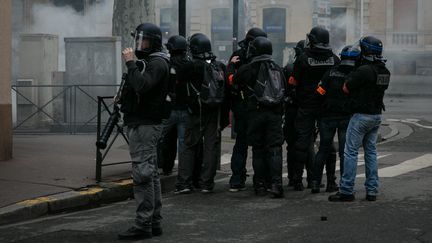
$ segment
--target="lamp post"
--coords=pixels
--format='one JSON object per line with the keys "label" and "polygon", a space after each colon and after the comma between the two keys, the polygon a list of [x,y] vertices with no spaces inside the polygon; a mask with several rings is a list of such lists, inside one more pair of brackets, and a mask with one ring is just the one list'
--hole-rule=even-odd
{"label": "lamp post", "polygon": [[360,9],[360,37],[363,37],[364,33],[364,0],[360,0],[360,6],[361,4]]}
{"label": "lamp post", "polygon": [[179,18],[178,27],[179,31],[179,35],[186,37],[186,0],[179,0],[178,14]]}

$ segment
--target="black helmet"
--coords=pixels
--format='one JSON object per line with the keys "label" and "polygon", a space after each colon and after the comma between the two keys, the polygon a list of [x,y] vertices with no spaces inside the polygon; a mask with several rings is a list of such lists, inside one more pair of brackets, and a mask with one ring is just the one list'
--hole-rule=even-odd
{"label": "black helmet", "polygon": [[270,40],[265,37],[263,37],[259,36],[261,37],[256,37],[254,40],[250,42],[249,47],[247,52],[247,56],[250,58],[251,57],[268,54],[266,55],[272,55],[272,44]]}
{"label": "black helmet", "polygon": [[297,42],[296,46],[294,48],[296,58],[297,57],[301,55],[303,53],[305,45],[305,40],[299,40],[301,41]]}
{"label": "black helmet", "polygon": [[189,48],[191,53],[193,57],[198,58],[207,59],[211,57],[213,57],[212,51],[211,42],[207,36],[201,33],[196,33],[190,37],[189,44]]}
{"label": "black helmet", "polygon": [[[135,31],[132,35],[135,41],[135,53],[138,58],[142,59],[152,53],[158,51],[162,50],[162,35],[161,31],[159,27],[151,23],[142,23],[136,27]],[[146,39],[148,41],[148,45],[144,44]]]}
{"label": "black helmet", "polygon": [[362,57],[369,61],[381,60],[383,59],[382,54],[383,50],[383,46],[382,42],[378,38],[371,36],[367,36],[362,38],[361,38],[359,42]]}
{"label": "black helmet", "polygon": [[349,66],[356,66],[357,62],[360,58],[361,52],[359,48],[355,46],[349,45],[343,48],[340,54],[341,60],[340,65]]}
{"label": "black helmet", "polygon": [[307,36],[305,42],[305,46],[311,48],[313,48],[330,49],[329,44],[329,31],[322,27],[317,26],[317,27],[312,28],[310,32]]}
{"label": "black helmet", "polygon": [[249,30],[246,35],[245,39],[239,42],[238,45],[242,48],[247,48],[249,44],[249,42],[253,40],[257,37],[267,37],[267,33],[262,30],[262,29],[255,27],[254,27],[250,29]]}
{"label": "black helmet", "polygon": [[170,37],[165,45],[169,52],[171,53],[175,52],[179,53],[187,51],[187,42],[185,38],[184,37],[179,35],[175,35],[175,36]]}

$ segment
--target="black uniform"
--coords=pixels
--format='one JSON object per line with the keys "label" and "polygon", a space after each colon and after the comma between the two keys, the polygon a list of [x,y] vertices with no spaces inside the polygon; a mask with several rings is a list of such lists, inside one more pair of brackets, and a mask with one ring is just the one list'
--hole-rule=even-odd
{"label": "black uniform", "polygon": [[[247,140],[247,110],[246,104],[243,99],[239,89],[235,86],[230,87],[231,99],[231,109],[233,113],[234,121],[233,128],[236,134],[236,138],[235,143],[233,149],[231,160],[231,165],[232,175],[230,179],[230,185],[231,189],[244,188],[246,177],[246,164],[248,147]],[[238,70],[242,66],[246,63],[246,50],[240,49],[235,52],[231,56],[230,60],[235,56],[239,56],[239,62],[235,63],[229,63],[227,67],[227,73],[228,77],[232,77]]]}
{"label": "black uniform", "polygon": [[168,61],[167,57],[163,57],[162,52],[161,55],[150,55],[145,61],[145,70],[142,70],[142,61],[130,61],[126,63],[128,70],[128,77],[123,92],[121,104],[121,110],[124,114],[123,118],[125,126],[146,125],[160,124],[163,118],[168,118],[170,110],[165,101],[170,81],[168,73]]}
{"label": "black uniform", "polygon": [[[247,110],[248,130],[247,132],[248,144],[252,146],[253,158],[252,160],[254,172],[254,187],[257,193],[265,191],[267,186],[266,180],[269,170],[271,175],[272,191],[276,192],[276,196],[282,196],[282,152],[283,136],[282,125],[283,103],[273,106],[266,106],[259,104],[255,98],[253,92],[247,87],[254,87],[258,73],[263,61],[252,62],[241,67],[236,75],[234,75],[234,83],[239,85],[247,100]],[[282,69],[280,69],[281,75],[283,76]]]}
{"label": "black uniform", "polygon": [[[386,76],[391,74],[383,62],[377,61],[375,62],[363,61],[363,65],[353,72],[351,74],[347,79],[346,85],[350,93],[349,94],[350,97],[349,106],[351,113],[374,114],[381,114],[385,107],[383,101],[384,93],[388,86],[388,80],[384,80]],[[383,81],[379,79],[379,75],[384,75]]]}
{"label": "black uniform", "polygon": [[339,63],[339,59],[330,49],[312,48],[306,48],[303,54],[297,58],[294,64],[293,76],[297,82],[296,91],[296,95],[299,107],[297,114],[295,124],[297,137],[296,146],[296,163],[294,177],[296,190],[303,190],[302,181],[302,177],[304,165],[306,165],[308,173],[308,183],[311,183],[312,179],[312,169],[313,157],[311,158],[309,151],[313,145],[315,129],[316,129],[315,125],[317,117],[317,112],[321,106],[320,99],[316,98],[315,91],[325,72],[335,65]]}
{"label": "black uniform", "polygon": [[[221,130],[226,124],[227,116],[223,108],[224,104],[214,107],[209,106],[203,103],[198,103],[198,97],[195,91],[187,85],[189,117],[189,122],[186,127],[185,138],[185,150],[179,154],[179,172],[176,186],[178,190],[192,187],[192,182],[193,170],[196,163],[196,156],[198,147],[204,136],[203,161],[203,166],[201,172],[201,186],[203,190],[209,191],[213,190],[214,184],[214,177],[216,173],[218,152],[218,147],[221,140]],[[181,67],[178,73],[178,81],[185,84],[188,82],[195,87],[201,87],[204,75],[204,68],[207,60],[195,59],[188,62]],[[218,66],[225,74],[226,66],[217,61],[213,60],[213,64]]]}

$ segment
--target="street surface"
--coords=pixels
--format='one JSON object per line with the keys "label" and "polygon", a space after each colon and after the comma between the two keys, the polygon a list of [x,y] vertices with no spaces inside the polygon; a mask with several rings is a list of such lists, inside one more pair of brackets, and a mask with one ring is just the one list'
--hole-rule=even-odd
{"label": "street surface", "polygon": [[[256,197],[253,192],[251,176],[247,182],[248,190],[236,193],[228,192],[228,181],[230,173],[229,161],[233,143],[224,142],[222,148],[222,169],[218,176],[215,192],[206,196],[198,192],[187,195],[176,195],[169,193],[163,194],[163,223],[164,235],[154,238],[148,242],[384,242],[432,242],[432,114],[430,106],[432,98],[386,98],[387,111],[384,116],[384,121],[399,128],[399,135],[378,145],[379,159],[380,193],[376,202],[369,202],[364,199],[364,163],[363,156],[359,156],[359,165],[357,173],[355,203],[333,203],[326,201],[330,193],[311,194],[309,189],[302,192],[296,192],[285,186],[285,199],[272,199],[268,197]],[[0,242],[116,242],[117,233],[128,228],[133,223],[135,206],[134,201],[130,200],[95,209],[47,217],[36,220],[0,227]],[[252,175],[249,156],[248,161],[249,174]]]}

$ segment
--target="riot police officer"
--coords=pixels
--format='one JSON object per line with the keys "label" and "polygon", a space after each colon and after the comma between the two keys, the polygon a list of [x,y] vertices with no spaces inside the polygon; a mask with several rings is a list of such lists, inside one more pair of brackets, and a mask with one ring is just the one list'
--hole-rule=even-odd
{"label": "riot police officer", "polygon": [[178,71],[178,79],[180,83],[185,83],[187,91],[189,114],[185,134],[185,149],[179,155],[179,168],[176,186],[176,193],[189,193],[192,189],[192,175],[194,166],[196,162],[196,152],[202,138],[204,142],[203,149],[203,164],[200,177],[201,193],[209,193],[213,191],[214,187],[214,178],[216,174],[217,160],[220,156],[218,148],[221,141],[221,131],[228,123],[221,124],[221,120],[227,121],[228,113],[225,114],[222,109],[225,104],[226,90],[226,70],[225,65],[217,61],[215,56],[213,55],[210,40],[203,34],[199,33],[194,35],[190,38],[189,45],[190,52],[192,56],[192,60],[183,65]]}
{"label": "riot police officer", "polygon": [[[167,55],[162,52],[162,35],[159,27],[150,23],[144,23],[137,26],[133,35],[135,42],[135,50],[127,48],[121,52],[127,67],[127,77],[121,102],[121,110],[124,114],[124,123],[127,129],[127,135],[129,139],[129,149],[132,162],[132,174],[134,185],[134,195],[137,205],[135,224],[128,230],[118,235],[119,239],[136,239],[149,238],[162,234],[161,221],[161,190],[157,162],[157,144],[161,136],[162,126],[161,126],[162,119],[169,117],[169,102],[167,98],[169,82],[169,61]],[[134,53],[138,60],[134,62]]]}
{"label": "riot police officer", "polygon": [[[248,143],[252,146],[252,163],[254,171],[253,182],[256,195],[266,195],[268,189],[271,192],[272,196],[278,198],[283,197],[282,178],[282,148],[283,140],[282,123],[283,103],[286,87],[286,81],[281,68],[272,60],[272,44],[266,37],[257,37],[249,44],[248,53],[249,63],[241,67],[237,73],[233,76],[234,85],[238,85],[246,100],[247,108],[248,129],[247,132]],[[267,186],[267,177],[269,173],[271,176],[271,186]]]}
{"label": "riot police officer", "polygon": [[[247,113],[246,104],[243,100],[240,92],[236,86],[232,86],[232,82],[230,82],[232,98],[231,99],[231,109],[233,113],[234,121],[233,128],[236,134],[235,142],[232,153],[231,164],[232,175],[229,183],[231,192],[237,192],[245,189],[246,171],[246,164],[248,147],[247,142]],[[254,27],[247,32],[245,39],[239,42],[240,49],[234,52],[230,58],[230,62],[227,67],[227,75],[231,81],[233,76],[238,70],[242,66],[248,62],[247,53],[247,49],[251,41],[260,36],[267,37],[267,34],[262,29]]]}
{"label": "riot police officer", "polygon": [[382,55],[383,49],[383,44],[378,38],[371,36],[367,36],[360,39],[358,45],[361,50],[361,63],[359,68],[354,71],[348,76],[343,88],[344,92],[350,95],[350,108],[352,115],[347,130],[346,143],[344,151],[344,170],[338,193],[329,197],[329,201],[352,201],[355,199],[354,192],[354,187],[356,175],[358,150],[363,145],[364,151],[366,174],[365,188],[366,186],[366,200],[371,201],[375,201],[378,193],[379,184],[377,158],[376,144],[378,132],[381,122],[381,116],[382,112],[385,108],[383,100],[385,91],[388,87],[390,82],[390,73],[385,64],[385,60]]}
{"label": "riot police officer", "polygon": [[313,159],[309,154],[310,149],[313,145],[317,110],[320,108],[320,102],[315,96],[315,91],[318,84],[326,71],[335,65],[339,63],[339,58],[333,53],[329,44],[329,32],[325,29],[321,27],[312,28],[305,41],[305,48],[304,53],[294,61],[293,78],[290,83],[296,85],[296,90],[297,100],[299,108],[297,114],[295,124],[297,136],[295,146],[296,151],[295,155],[296,161],[294,177],[294,190],[300,191],[304,190],[302,179],[303,170],[305,163],[308,173],[308,184],[311,184],[312,178],[312,163]]}

